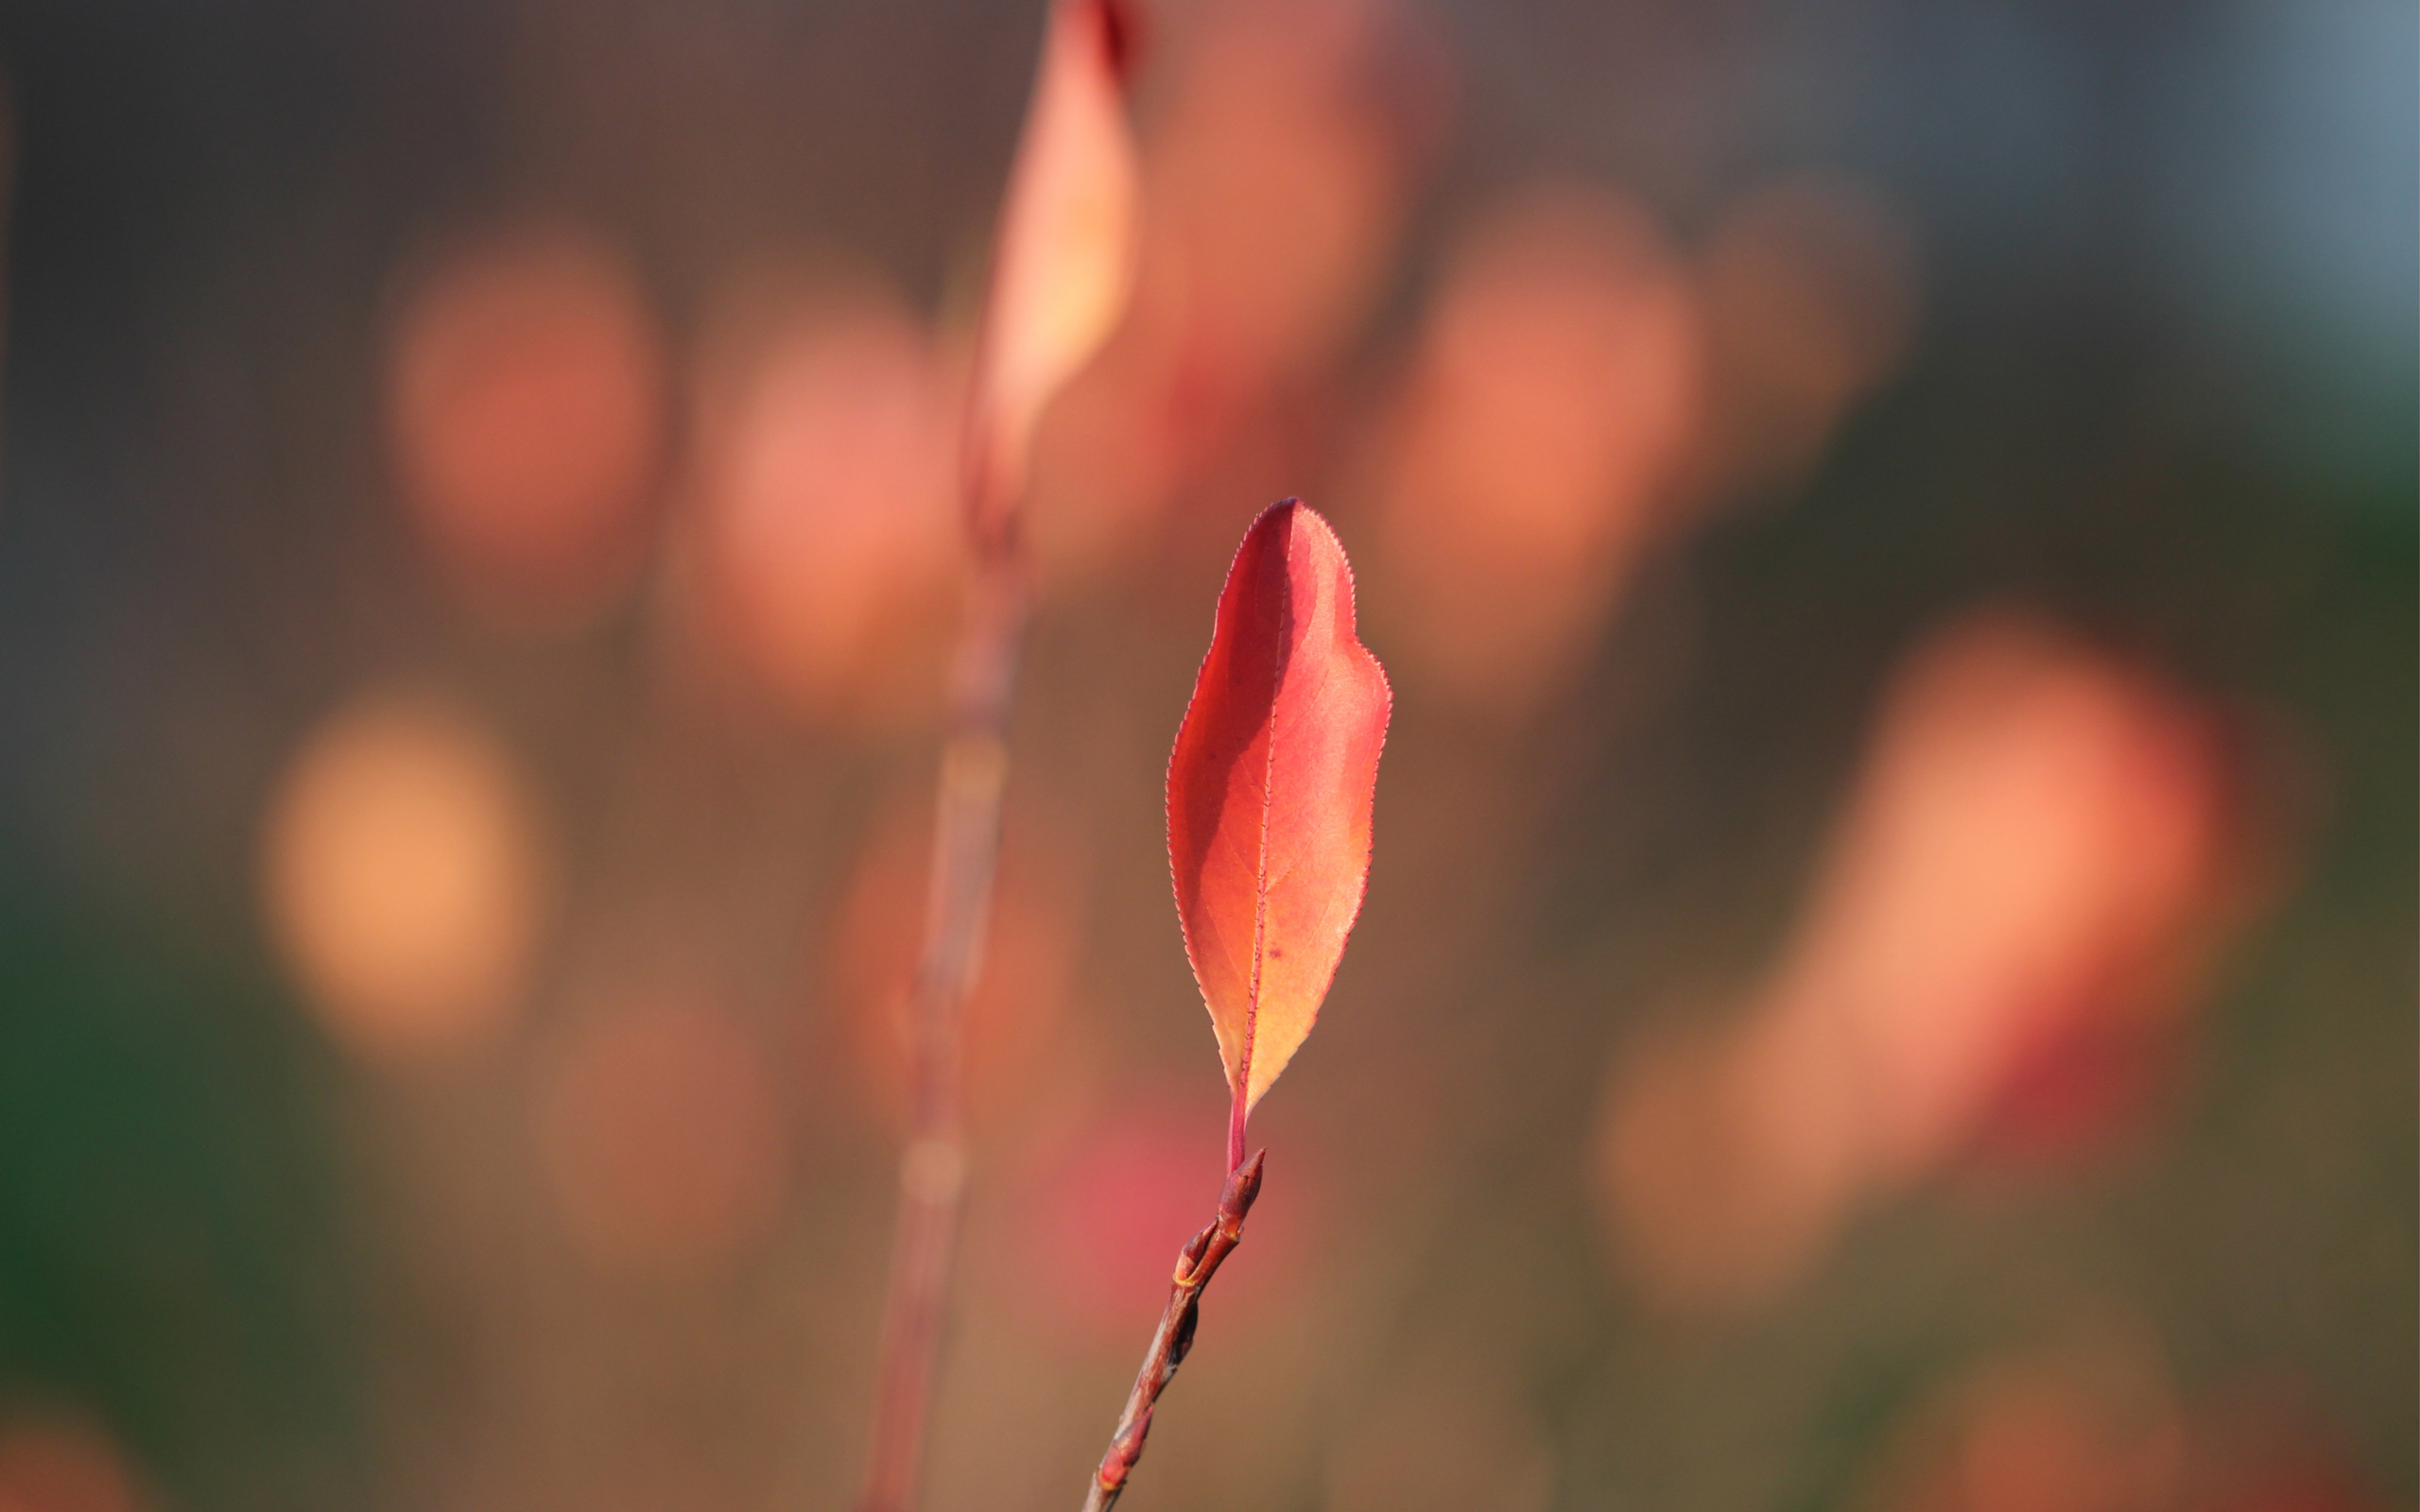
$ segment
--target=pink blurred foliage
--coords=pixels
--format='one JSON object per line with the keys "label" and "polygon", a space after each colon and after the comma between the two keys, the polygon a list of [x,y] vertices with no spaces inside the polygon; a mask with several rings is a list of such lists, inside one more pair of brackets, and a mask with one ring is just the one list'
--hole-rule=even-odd
{"label": "pink blurred foliage", "polygon": [[652,545],[650,507],[667,453],[669,384],[664,338],[631,262],[606,240],[568,225],[531,220],[462,239],[402,270],[392,294],[386,361],[386,421],[397,485],[410,518],[445,576],[487,619],[520,627],[556,628],[588,624],[632,585]]}
{"label": "pink blurred foliage", "polygon": [[1373,600],[1407,656],[1407,675],[1452,703],[1493,715],[1542,709],[1590,657],[1644,558],[1723,507],[1799,482],[1818,463],[1845,415],[1904,361],[1913,340],[1921,281],[1912,231],[1881,194],[1841,175],[1810,175],[1753,186],[1723,206],[1701,248],[1680,246],[1645,203],[1608,187],[1538,183],[1482,211],[1457,235],[1422,312],[1394,390],[1359,440],[1356,485],[1379,512]]}
{"label": "pink blurred foliage", "polygon": [[1903,672],[1809,919],[1775,989],[1775,1013],[1832,1019],[1860,1043],[1885,1097],[1874,1133],[1884,1170],[1910,1174],[1936,1164],[1995,1127],[2042,1140],[2066,1124],[2081,1138],[2124,1108],[2076,1103],[2096,1062],[2110,1071],[2190,1011],[2207,954],[2206,915],[2226,890],[2233,791],[2223,733],[2216,715],[2150,673],[2101,655],[2044,622],[1991,612],[1953,628]]}
{"label": "pink blurred foliage", "polygon": [[686,589],[702,634],[761,691],[796,715],[843,728],[882,729],[933,717],[967,564],[955,488],[962,369],[889,284],[868,272],[817,268],[736,279],[710,321],[698,364],[692,461],[684,492],[690,553]]}
{"label": "pink blurred foliage", "polygon": [[1703,409],[1705,337],[1686,266],[1644,207],[1606,192],[1559,186],[1536,188],[1482,216],[1460,240],[1424,316],[1403,391],[1385,423],[1374,486],[1381,511],[1374,573],[1391,633],[1429,683],[1466,702],[1495,708],[1530,706],[1592,641],[1646,539],[1674,511],[1681,464],[1695,442]]}
{"label": "pink blurred foliage", "polygon": [[[1112,1102],[1087,1107],[1032,1143],[1016,1174],[1014,1259],[1021,1277],[1015,1291],[1035,1309],[1030,1322],[1043,1332],[1122,1359],[1167,1302],[1174,1259],[1214,1209],[1221,1178],[1219,1135],[1225,1124],[1226,1103],[1208,1089],[1147,1084],[1121,1088]],[[1300,1285],[1307,1227],[1321,1201],[1317,1149],[1289,1143],[1284,1154],[1285,1183],[1269,1185],[1253,1209],[1249,1237],[1220,1279],[1216,1303],[1222,1337],[1252,1327],[1278,1297]]]}
{"label": "pink blurred foliage", "polygon": [[1791,940],[1741,1019],[1719,1034],[1627,1057],[1609,1105],[1603,1172],[1621,1241],[1651,1290],[1761,1296],[1810,1261],[1847,1211],[1866,1195],[1894,1194],[1955,1167],[2090,1155],[2141,1127],[2170,1083],[2216,949],[2245,912],[2247,858],[2237,766],[2221,717],[2146,668],[2097,649],[2036,615],[1999,608],[1970,615],[1920,647],[1892,685],[1866,764]]}

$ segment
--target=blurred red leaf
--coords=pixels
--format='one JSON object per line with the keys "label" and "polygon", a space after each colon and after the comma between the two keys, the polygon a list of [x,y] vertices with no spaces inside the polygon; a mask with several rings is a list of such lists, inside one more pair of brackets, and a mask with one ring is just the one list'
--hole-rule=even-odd
{"label": "blurred red leaf", "polygon": [[1374,782],[1392,697],[1382,667],[1355,636],[1354,578],[1340,541],[1322,517],[1294,499],[1266,509],[1251,527],[1232,565],[1219,606],[1214,635],[1171,757],[1167,799],[1171,864],[1186,950],[1214,1023],[1234,1098],[1229,1163],[1240,1163],[1244,1118],[1291,1057],[1312,1026],[1362,901],[1369,861]]}
{"label": "blurred red leaf", "polygon": [[1051,12],[1033,94],[1009,182],[999,232],[976,386],[977,464],[994,475],[978,498],[978,528],[990,532],[1019,491],[1034,425],[1050,400],[1096,353],[1126,310],[1133,276],[1137,186],[1136,150],[1125,109],[1134,24],[1120,0],[1058,0]]}

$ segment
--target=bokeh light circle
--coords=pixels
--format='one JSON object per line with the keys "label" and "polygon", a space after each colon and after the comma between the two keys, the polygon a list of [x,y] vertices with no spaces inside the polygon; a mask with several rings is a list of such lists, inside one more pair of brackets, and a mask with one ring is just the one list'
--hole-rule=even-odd
{"label": "bokeh light circle", "polygon": [[532,802],[503,747],[475,722],[443,699],[416,691],[368,694],[315,729],[280,778],[268,813],[263,844],[265,903],[272,933],[307,1002],[335,1038],[370,1062],[397,1066],[448,1058],[493,1038],[508,1022],[525,991],[544,903],[545,869]]}
{"label": "bokeh light circle", "polygon": [[408,513],[442,570],[482,608],[515,623],[583,618],[626,586],[643,558],[644,506],[660,472],[666,438],[663,344],[631,266],[609,245],[567,228],[523,228],[465,243],[401,280],[387,352],[387,421],[398,486]]}

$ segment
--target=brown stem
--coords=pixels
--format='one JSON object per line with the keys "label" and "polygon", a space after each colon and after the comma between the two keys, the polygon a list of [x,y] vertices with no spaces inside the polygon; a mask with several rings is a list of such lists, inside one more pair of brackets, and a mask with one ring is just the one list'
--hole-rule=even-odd
{"label": "brown stem", "polygon": [[1111,1512],[1142,1452],[1156,1402],[1193,1344],[1201,1296],[1229,1252],[1239,1243],[1242,1226],[1260,1188],[1265,1156],[1262,1150],[1233,1170],[1222,1191],[1216,1219],[1184,1246],[1175,1268],[1169,1298],[1111,1442],[1089,1486],[1083,1512]]}
{"label": "brown stem", "polygon": [[916,1054],[912,1133],[901,1161],[900,1194],[860,1509],[864,1512],[908,1512],[913,1503],[946,1304],[966,1161],[959,1115],[960,1018],[977,973],[997,856],[1007,767],[1007,726],[1028,610],[1022,565],[1010,534],[985,541],[952,679],[950,726],[940,770],[931,883],[915,991],[914,1028]]}

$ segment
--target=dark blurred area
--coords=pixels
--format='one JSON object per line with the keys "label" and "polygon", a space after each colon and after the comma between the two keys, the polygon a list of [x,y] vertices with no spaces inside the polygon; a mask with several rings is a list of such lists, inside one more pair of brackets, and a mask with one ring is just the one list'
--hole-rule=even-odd
{"label": "dark blurred area", "polygon": [[[1031,504],[1041,606],[1018,712],[1002,892],[969,1030],[972,1202],[932,1455],[932,1507],[1072,1506],[1157,1314],[1170,1259],[1218,1192],[1224,1089],[1169,902],[1160,784],[1230,552],[1261,506],[1299,493],[1330,516],[1357,565],[1363,633],[1397,687],[1368,904],[1318,1031],[1260,1114],[1268,1188],[1130,1493],[1141,1508],[2366,1512],[2420,1498],[2420,1057],[2415,1057],[2415,742],[2420,723],[2420,22],[2407,2],[1165,0],[1147,14],[1139,284],[1125,325],[1045,421]],[[858,1471],[884,1270],[942,679],[963,577],[953,450],[981,267],[1043,19],[1040,6],[560,0],[18,4],[0,9],[6,121],[0,554],[0,1511],[841,1507]]]}

